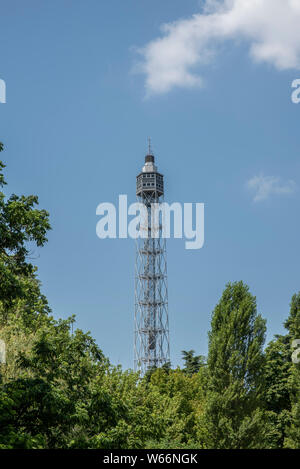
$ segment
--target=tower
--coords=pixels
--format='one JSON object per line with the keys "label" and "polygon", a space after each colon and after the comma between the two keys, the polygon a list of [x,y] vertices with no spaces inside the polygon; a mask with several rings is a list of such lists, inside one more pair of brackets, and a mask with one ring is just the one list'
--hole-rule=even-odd
{"label": "tower", "polygon": [[135,281],[135,326],[134,349],[134,368],[141,371],[143,376],[148,369],[162,366],[170,361],[169,338],[168,309],[167,273],[166,250],[166,240],[162,236],[162,228],[163,220],[159,220],[156,229],[156,235],[152,237],[151,226],[151,205],[163,202],[164,192],[164,182],[163,175],[158,172],[149,141],[149,147],[141,173],[137,175],[136,190],[137,201],[144,204],[147,210],[148,236],[137,239],[136,248]]}

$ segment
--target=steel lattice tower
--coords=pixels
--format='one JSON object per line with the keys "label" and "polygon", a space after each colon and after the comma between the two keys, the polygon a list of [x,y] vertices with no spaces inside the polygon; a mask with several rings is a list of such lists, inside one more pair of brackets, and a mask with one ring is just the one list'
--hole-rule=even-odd
{"label": "steel lattice tower", "polygon": [[159,220],[156,229],[157,233],[155,237],[151,235],[151,208],[153,203],[157,204],[163,202],[164,190],[163,175],[157,172],[157,168],[154,163],[154,158],[149,142],[149,148],[142,171],[137,177],[136,193],[138,202],[142,203],[147,207],[148,227],[148,237],[138,238],[136,245],[135,284],[135,327],[134,350],[134,370],[140,370],[143,376],[148,369],[162,366],[170,361],[168,307],[167,270],[166,253],[166,240],[162,236],[162,226],[163,220]]}

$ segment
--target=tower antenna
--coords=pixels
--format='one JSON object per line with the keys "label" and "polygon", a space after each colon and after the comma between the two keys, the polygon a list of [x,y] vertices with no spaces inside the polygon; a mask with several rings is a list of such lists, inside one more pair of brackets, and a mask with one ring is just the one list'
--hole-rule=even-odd
{"label": "tower antenna", "polygon": [[149,136],[148,139],[148,155],[152,155],[151,139]]}

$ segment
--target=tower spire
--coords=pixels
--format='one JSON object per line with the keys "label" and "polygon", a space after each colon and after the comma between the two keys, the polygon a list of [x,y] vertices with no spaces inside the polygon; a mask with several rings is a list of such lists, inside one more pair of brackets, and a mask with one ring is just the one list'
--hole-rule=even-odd
{"label": "tower spire", "polygon": [[151,139],[152,138],[148,137],[148,155],[153,155],[152,150],[151,143]]}

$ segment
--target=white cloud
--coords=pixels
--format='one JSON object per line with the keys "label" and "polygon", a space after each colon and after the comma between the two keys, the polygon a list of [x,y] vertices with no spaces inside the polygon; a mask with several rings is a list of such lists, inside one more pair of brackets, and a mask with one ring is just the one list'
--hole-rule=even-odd
{"label": "white cloud", "polygon": [[280,195],[286,195],[294,193],[296,189],[296,184],[292,179],[283,183],[279,177],[269,176],[265,176],[261,173],[259,176],[255,176],[247,182],[247,188],[253,192],[253,198],[254,202],[262,201],[268,199],[270,196],[275,194]]}
{"label": "white cloud", "polygon": [[207,65],[215,55],[220,44],[227,40],[238,40],[243,39],[248,41],[250,54],[255,61],[270,63],[279,70],[290,69],[300,69],[300,0],[206,0],[203,13],[196,14],[189,18],[162,25],[162,36],[148,43],[144,48],[139,51],[142,56],[142,60],[139,65],[139,70],[146,75],[145,87],[148,95],[169,92],[174,86],[192,87],[201,86],[202,80],[195,70],[195,67]]}

